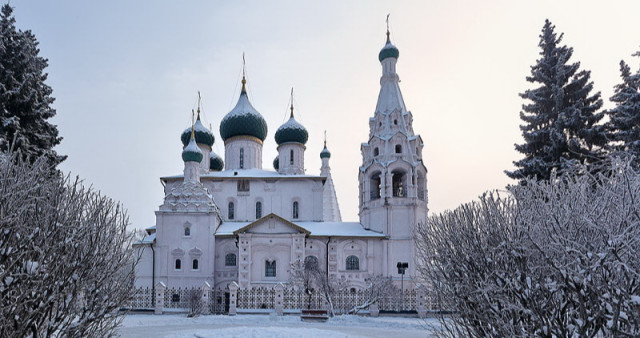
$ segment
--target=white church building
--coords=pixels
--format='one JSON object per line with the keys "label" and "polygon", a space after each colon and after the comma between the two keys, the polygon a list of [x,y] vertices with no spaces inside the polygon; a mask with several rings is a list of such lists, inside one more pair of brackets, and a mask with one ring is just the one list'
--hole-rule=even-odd
{"label": "white church building", "polygon": [[[275,170],[263,169],[263,142],[267,136],[267,122],[248,100],[244,75],[237,105],[220,121],[220,135],[225,147],[224,160],[212,151],[214,135],[198,118],[193,126],[182,133],[184,170],[182,175],[161,177],[165,195],[163,203],[156,212],[156,225],[147,229],[147,237],[134,244],[141,256],[136,272],[136,287],[150,287],[162,281],[169,288],[199,286],[205,281],[215,288],[225,288],[234,281],[242,288],[251,288],[289,282],[292,263],[315,260],[330,278],[347,279],[354,288],[366,288],[365,278],[374,275],[390,276],[408,289],[415,279],[415,243],[412,234],[415,227],[427,220],[427,171],[422,158],[423,140],[413,132],[411,112],[407,110],[399,86],[399,78],[396,69],[399,51],[391,42],[387,31],[387,40],[379,55],[382,68],[379,97],[374,114],[369,120],[369,138],[361,146],[362,162],[359,167],[359,222],[342,222],[329,163],[331,155],[325,144],[319,155],[323,162],[318,175],[310,175],[305,167],[307,131],[295,118],[293,105],[290,119],[278,128],[275,134],[279,154],[273,163]],[[408,266],[402,276],[397,267],[398,263]]]}

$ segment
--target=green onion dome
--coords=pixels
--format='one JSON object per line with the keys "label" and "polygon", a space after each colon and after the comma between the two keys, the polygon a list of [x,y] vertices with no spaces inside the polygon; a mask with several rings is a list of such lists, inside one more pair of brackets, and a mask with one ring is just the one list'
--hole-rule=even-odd
{"label": "green onion dome", "polygon": [[210,154],[210,170],[213,171],[222,171],[224,167],[224,163],[221,157],[214,152],[212,151]]}
{"label": "green onion dome", "polygon": [[273,166],[276,171],[279,170],[279,157],[276,157],[273,162]]}
{"label": "green onion dome", "polygon": [[243,87],[238,101],[236,105],[222,120],[220,126],[220,134],[223,140],[236,136],[244,135],[249,136],[253,136],[263,141],[266,139],[267,131],[267,126],[266,122],[260,113],[253,107],[249,101],[245,87],[246,82],[243,78]]}
{"label": "green onion dome", "polygon": [[385,59],[391,57],[396,58],[396,60],[399,56],[399,50],[390,42],[389,33],[388,31],[387,33],[387,40],[385,45],[381,50],[379,53],[379,61],[381,62]]}
{"label": "green onion dome", "polygon": [[[198,117],[193,127],[195,136],[195,141],[199,144],[205,144],[209,146],[213,146],[215,139],[213,133],[207,128],[203,125],[198,114]],[[188,145],[191,135],[191,128],[186,128],[181,135],[181,140],[184,146]]]}
{"label": "green onion dome", "polygon": [[279,127],[275,134],[275,140],[278,145],[289,142],[294,142],[304,144],[308,141],[308,133],[304,126],[296,121],[292,114],[289,120],[285,123]]}
{"label": "green onion dome", "polygon": [[327,148],[325,143],[325,145],[323,149],[320,154],[320,157],[321,159],[326,158],[330,158],[331,156],[331,154],[329,150]]}
{"label": "green onion dome", "polygon": [[182,158],[184,162],[201,162],[203,158],[203,154],[199,148],[196,144],[195,138],[192,135],[188,144],[183,150],[182,154]]}

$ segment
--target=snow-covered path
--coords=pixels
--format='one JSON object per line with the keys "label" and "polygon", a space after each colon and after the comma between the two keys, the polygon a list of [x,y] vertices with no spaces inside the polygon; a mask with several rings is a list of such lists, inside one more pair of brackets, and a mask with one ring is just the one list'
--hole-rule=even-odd
{"label": "snow-covered path", "polygon": [[263,315],[215,316],[211,315],[194,318],[188,318],[183,314],[167,314],[159,316],[148,314],[130,314],[124,320],[119,330],[121,337],[262,337],[327,338],[340,337],[383,337],[387,338],[400,337],[404,338],[415,337],[431,337],[428,325],[437,325],[437,320],[421,320],[416,318],[386,317],[375,318],[354,316],[340,316],[332,318],[327,323],[317,323],[301,322],[299,316],[287,316],[279,317]]}

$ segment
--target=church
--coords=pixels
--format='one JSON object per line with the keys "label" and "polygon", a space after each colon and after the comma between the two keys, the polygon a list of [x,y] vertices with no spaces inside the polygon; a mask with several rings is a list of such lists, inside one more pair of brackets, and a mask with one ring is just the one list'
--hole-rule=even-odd
{"label": "church", "polygon": [[322,161],[319,175],[308,175],[305,161],[308,132],[295,118],[293,104],[289,120],[275,131],[278,155],[273,162],[273,170],[263,169],[263,142],[268,134],[267,122],[249,100],[244,75],[237,105],[220,121],[219,132],[224,145],[224,159],[213,152],[214,134],[201,123],[199,114],[193,126],[182,133],[184,172],[180,175],[161,177],[165,195],[163,203],[156,212],[156,225],[145,230],[148,236],[133,245],[141,257],[136,269],[136,287],[151,287],[162,281],[169,288],[200,286],[206,281],[214,288],[224,289],[233,281],[242,289],[269,286],[290,281],[292,266],[298,262],[313,261],[333,279],[347,279],[352,288],[361,289],[366,287],[365,278],[376,275],[387,276],[409,289],[415,280],[416,263],[414,229],[427,219],[427,172],[422,155],[424,142],[412,129],[412,113],[407,110],[400,89],[396,66],[400,51],[391,43],[388,30],[386,43],[378,55],[382,68],[379,96],[373,117],[369,118],[369,139],[361,144],[362,162],[358,169],[359,191],[359,222],[342,222],[330,166],[331,154],[326,144],[319,154]]}

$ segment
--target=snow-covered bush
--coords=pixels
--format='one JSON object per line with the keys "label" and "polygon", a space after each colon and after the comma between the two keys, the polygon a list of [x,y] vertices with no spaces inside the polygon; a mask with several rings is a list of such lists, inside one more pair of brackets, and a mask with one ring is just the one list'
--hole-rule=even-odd
{"label": "snow-covered bush", "polygon": [[31,165],[14,154],[2,153],[0,166],[0,286],[0,337],[48,336],[57,335],[76,337],[112,335],[121,317],[117,312],[131,295],[135,260],[132,254],[130,242],[131,237],[126,230],[127,216],[120,205],[89,188],[85,188],[78,180],[53,174],[45,159],[41,158]]}
{"label": "snow-covered bush", "polygon": [[459,337],[518,336],[565,337],[622,336],[638,336],[640,331],[640,256],[637,251],[640,247],[640,174],[628,162],[613,160],[602,167],[597,176],[581,167],[571,169],[546,181],[528,180],[525,185],[513,187],[506,194],[486,193],[479,201],[463,205],[455,210],[431,217],[426,227],[419,228],[418,239],[420,258],[424,262],[421,272],[431,285],[442,308],[455,311],[449,320],[443,322],[444,334]]}

